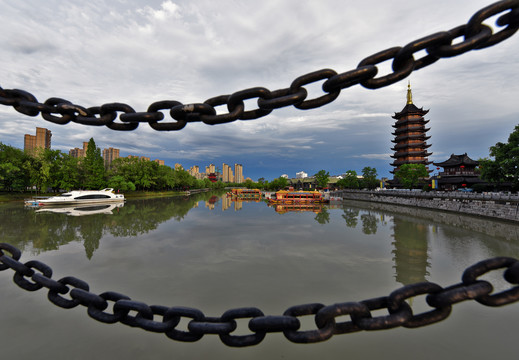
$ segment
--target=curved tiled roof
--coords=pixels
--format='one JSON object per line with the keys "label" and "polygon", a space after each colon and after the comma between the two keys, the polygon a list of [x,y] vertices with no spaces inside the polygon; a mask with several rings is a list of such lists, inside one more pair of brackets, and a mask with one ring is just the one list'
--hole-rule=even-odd
{"label": "curved tiled roof", "polygon": [[468,157],[467,153],[465,153],[460,155],[451,154],[451,157],[447,160],[442,162],[434,163],[435,166],[446,167],[451,167],[464,165],[469,166],[478,166],[479,164],[480,163]]}
{"label": "curved tiled roof", "polygon": [[421,117],[429,112],[429,110],[423,110],[423,108],[419,108],[415,106],[415,105],[411,103],[412,104],[406,104],[406,105],[402,110],[401,112],[396,113],[393,117],[394,119],[398,119],[404,116],[411,114],[419,114]]}

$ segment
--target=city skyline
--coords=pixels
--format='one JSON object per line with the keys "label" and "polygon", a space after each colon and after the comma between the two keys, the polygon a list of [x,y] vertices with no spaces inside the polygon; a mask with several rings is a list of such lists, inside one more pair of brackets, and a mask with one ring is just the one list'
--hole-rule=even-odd
{"label": "city skyline", "polygon": [[[0,50],[4,65],[0,69],[1,88],[27,90],[41,102],[52,97],[62,98],[87,108],[108,103],[127,103],[137,112],[145,111],[154,101],[173,100],[187,104],[202,103],[207,99],[259,86],[274,90],[289,88],[296,77],[326,68],[342,73],[355,68],[363,59],[388,48],[405,45],[420,38],[465,24],[476,11],[492,3],[486,0],[392,1],[369,0],[353,4],[336,0],[301,4],[294,0],[236,4],[226,1],[216,3],[204,0],[193,2],[165,0],[112,2],[97,0],[91,3],[72,2],[65,7],[55,0],[44,3],[8,1],[3,4],[0,27],[7,40]],[[304,171],[311,176],[322,169],[338,175],[350,169],[359,172],[366,166],[376,168],[380,177],[391,177],[393,115],[405,106],[407,80],[411,80],[414,104],[427,110],[430,162],[444,161],[452,154],[468,154],[473,160],[489,156],[489,147],[506,140],[517,123],[519,111],[515,106],[519,85],[519,58],[511,56],[519,51],[519,38],[517,34],[497,45],[439,61],[412,73],[407,79],[374,91],[358,85],[342,90],[336,100],[323,107],[304,111],[292,106],[277,110],[257,120],[239,121],[211,126],[200,122],[188,122],[182,130],[160,132],[141,122],[135,131],[116,131],[103,126],[89,126],[73,123],[58,125],[38,117],[29,117],[8,106],[0,105],[0,142],[21,148],[24,134],[36,127],[48,128],[53,133],[53,148],[67,152],[70,146],[93,137],[97,143],[119,149],[122,154],[145,154],[151,158],[162,159],[171,168],[177,161],[187,168],[204,163],[242,164],[248,177],[271,179]],[[322,81],[305,86],[310,100],[322,96]],[[379,77],[391,72],[391,61],[377,63]],[[246,111],[257,108],[257,99],[244,100]],[[163,110],[165,123],[173,122],[168,110]],[[496,31],[495,17],[484,21]],[[426,51],[414,53],[415,59],[423,57]],[[217,106],[218,113],[226,112],[225,106]]]}
{"label": "city skyline", "polygon": [[[189,169],[185,169],[183,165],[179,163],[175,163],[173,167],[175,170],[180,169],[186,170],[193,176],[198,179],[205,179],[209,174],[214,173],[218,175],[218,179],[224,182],[242,183],[246,181],[243,174],[243,166],[240,164],[234,164],[234,172],[227,163],[222,163],[222,167],[221,171],[212,164],[206,167],[205,173],[199,173],[199,165],[194,165]],[[51,139],[52,135],[51,131],[45,128],[36,127],[36,135],[24,134],[24,150],[28,151],[32,151],[37,148],[51,149]],[[137,158],[143,160],[156,162],[160,165],[165,165],[164,160],[157,159],[151,160],[151,158],[141,155],[136,155],[130,154],[126,156],[120,156],[120,149],[111,147],[101,149],[96,143],[96,147],[100,149],[102,157],[104,161],[105,168],[108,168],[115,159],[120,158]],[[70,148],[67,155],[77,158],[81,158],[86,157],[89,141],[82,141],[83,148]]]}

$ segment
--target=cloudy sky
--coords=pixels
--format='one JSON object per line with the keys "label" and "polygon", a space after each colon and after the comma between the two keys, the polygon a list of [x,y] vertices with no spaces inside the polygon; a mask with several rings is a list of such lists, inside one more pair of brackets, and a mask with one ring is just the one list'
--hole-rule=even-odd
{"label": "cloudy sky", "polygon": [[[102,0],[78,1],[0,0],[0,88],[27,90],[41,102],[51,97],[60,97],[87,108],[117,101],[128,104],[138,111],[145,111],[151,103],[162,100],[176,100],[185,104],[200,103],[209,98],[259,86],[274,90],[288,87],[297,76],[329,67],[341,73],[355,68],[362,59],[386,48],[401,46],[424,36],[464,24],[479,9],[490,4],[493,0],[366,0],[362,1],[324,0],[315,1],[295,0],[234,1],[228,0]],[[407,79],[380,90],[368,90],[358,85],[344,90],[333,103],[313,110],[299,110],[292,107],[274,111],[261,119],[213,126],[191,122],[181,131],[157,132],[144,123],[132,132],[119,132],[106,128],[75,124],[57,125],[38,117],[28,117],[0,104],[0,142],[23,149],[24,133],[34,134],[37,126],[52,130],[52,148],[67,152],[93,137],[98,146],[119,148],[122,156],[141,155],[165,160],[167,165],[181,164],[185,167],[241,163],[246,177],[273,179],[285,173],[294,178],[297,171],[304,171],[311,175],[324,168],[333,175],[369,166],[377,168],[379,176],[390,176],[393,114],[405,107],[407,80],[411,81],[414,104],[428,110],[431,161],[443,161],[453,154],[467,153],[474,159],[487,156],[489,147],[505,139],[519,121],[519,34],[495,46],[441,61],[413,73]],[[321,95],[319,82],[308,87],[309,99]],[[390,61],[379,65],[379,75],[390,72]],[[246,109],[254,109],[255,103],[246,100]],[[486,24],[495,26],[493,17]]]}

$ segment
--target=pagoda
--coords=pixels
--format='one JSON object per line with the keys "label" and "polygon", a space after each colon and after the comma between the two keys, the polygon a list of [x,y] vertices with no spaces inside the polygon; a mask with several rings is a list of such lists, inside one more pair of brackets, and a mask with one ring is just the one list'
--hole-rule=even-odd
{"label": "pagoda", "polygon": [[[414,106],[412,99],[412,95],[410,83],[409,82],[407,93],[407,101],[406,105],[401,112],[396,113],[392,118],[396,120],[394,125],[395,131],[391,134],[396,137],[391,141],[396,144],[391,148],[395,153],[391,157],[395,159],[391,165],[395,167],[391,173],[395,174],[401,165],[406,164],[424,164],[428,169],[427,165],[431,164],[427,157],[432,154],[425,150],[430,147],[426,142],[430,137],[425,135],[429,129],[424,126],[430,121],[422,117],[430,111]],[[432,173],[432,170],[427,171]]]}

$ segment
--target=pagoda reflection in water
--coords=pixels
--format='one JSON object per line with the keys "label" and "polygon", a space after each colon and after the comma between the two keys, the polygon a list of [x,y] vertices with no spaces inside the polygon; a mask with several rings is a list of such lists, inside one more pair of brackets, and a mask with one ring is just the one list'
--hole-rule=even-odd
{"label": "pagoda reflection in water", "polygon": [[395,277],[398,282],[404,285],[420,282],[424,282],[429,274],[428,269],[430,266],[428,250],[428,226],[421,222],[416,222],[412,219],[407,217],[395,216],[393,219],[393,234],[394,240],[392,244],[394,248],[392,251],[395,271],[396,273]]}

